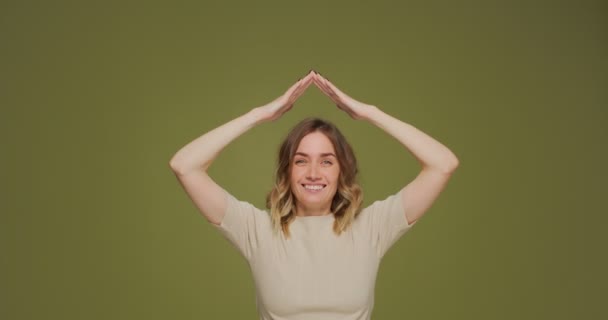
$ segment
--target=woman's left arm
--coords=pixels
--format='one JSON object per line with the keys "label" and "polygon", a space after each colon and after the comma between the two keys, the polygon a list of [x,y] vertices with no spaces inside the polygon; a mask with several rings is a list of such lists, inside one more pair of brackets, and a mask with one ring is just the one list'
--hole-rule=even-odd
{"label": "woman's left arm", "polygon": [[346,112],[354,119],[369,121],[397,139],[421,164],[422,169],[418,176],[400,191],[406,219],[410,224],[418,220],[431,206],[446,186],[449,179],[459,164],[458,158],[445,146],[433,138],[413,126],[391,116],[387,114],[375,106],[366,104],[355,100],[341,91],[327,79],[316,73],[314,81],[317,86],[336,103],[337,107]]}
{"label": "woman's left arm", "polygon": [[395,118],[385,113],[376,107],[371,106],[367,115],[363,118],[379,127],[399,141],[414,155],[421,165],[422,169],[415,179],[400,190],[406,218],[409,224],[415,222],[428,210],[445,187],[450,177],[459,164],[459,160],[449,149],[439,142],[413,126]]}

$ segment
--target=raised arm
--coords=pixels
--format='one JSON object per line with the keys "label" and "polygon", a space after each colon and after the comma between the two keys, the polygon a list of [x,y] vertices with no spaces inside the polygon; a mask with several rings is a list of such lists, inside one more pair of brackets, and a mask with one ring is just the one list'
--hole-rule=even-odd
{"label": "raised arm", "polygon": [[333,84],[319,74],[315,74],[314,83],[335,102],[338,107],[348,113],[353,119],[366,120],[377,126],[398,140],[421,164],[422,169],[418,176],[400,191],[406,218],[409,224],[415,222],[429,209],[446,185],[451,175],[460,163],[457,157],[444,145],[413,126],[395,118],[385,113],[375,106],[362,103],[353,99],[341,91]]}
{"label": "raised arm", "polygon": [[220,152],[231,142],[250,129],[259,124],[277,119],[291,108],[297,99],[311,83],[313,73],[309,72],[306,76],[297,81],[282,95],[267,105],[255,108],[245,114],[222,125],[202,135],[180,149],[168,163],[188,195],[205,218],[212,223],[219,225],[223,218],[227,204],[224,189],[214,182],[207,173],[208,168]]}

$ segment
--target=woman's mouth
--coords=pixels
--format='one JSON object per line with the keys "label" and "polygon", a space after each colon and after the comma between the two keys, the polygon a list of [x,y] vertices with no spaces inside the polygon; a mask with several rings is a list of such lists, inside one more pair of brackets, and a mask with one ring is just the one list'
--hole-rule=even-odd
{"label": "woman's mouth", "polygon": [[302,185],[306,191],[313,193],[319,192],[323,190],[326,186],[325,184],[302,184]]}

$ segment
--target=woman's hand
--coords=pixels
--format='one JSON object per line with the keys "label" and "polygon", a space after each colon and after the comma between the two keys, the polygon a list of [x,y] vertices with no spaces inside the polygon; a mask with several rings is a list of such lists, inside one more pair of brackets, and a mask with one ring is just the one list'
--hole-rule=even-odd
{"label": "woman's hand", "polygon": [[313,80],[314,72],[311,70],[308,74],[299,80],[288,89],[284,94],[273,101],[263,106],[255,108],[255,112],[257,117],[260,122],[273,121],[281,117],[286,112],[290,110],[295,102],[312,82]]}
{"label": "woman's hand", "polygon": [[357,101],[341,91],[327,79],[322,76],[318,73],[314,73],[313,80],[316,86],[324,93],[331,98],[338,108],[344,111],[354,119],[358,120],[363,119],[367,119],[368,114],[375,106],[367,104]]}

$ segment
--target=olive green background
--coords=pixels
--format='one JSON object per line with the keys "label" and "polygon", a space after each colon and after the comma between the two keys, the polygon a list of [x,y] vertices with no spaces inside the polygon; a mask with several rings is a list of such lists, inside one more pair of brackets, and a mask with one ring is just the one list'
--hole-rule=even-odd
{"label": "olive green background", "polygon": [[[447,188],[417,225],[391,248],[380,266],[373,319],[604,319],[607,278],[606,193],[608,72],[607,3],[600,1],[367,1],[208,1],[172,2],[4,1],[0,4],[0,135],[2,140],[0,222],[0,319],[256,319],[254,286],[246,261],[198,212],[167,165],[174,153],[194,138],[279,96],[313,67],[354,98],[373,105],[427,133],[450,148],[461,161]],[[360,163],[366,205],[396,192],[415,177],[421,168],[412,155],[393,138],[367,122],[351,120],[313,85],[281,120],[255,127],[224,149],[209,171],[214,179],[238,198],[263,208],[265,193],[270,189],[278,145],[291,126],[306,116],[320,116],[335,122],[353,145]]]}

